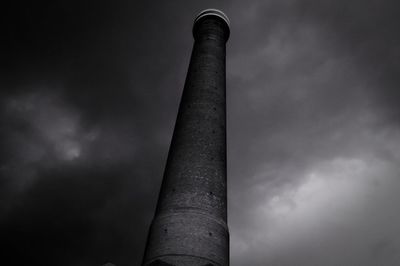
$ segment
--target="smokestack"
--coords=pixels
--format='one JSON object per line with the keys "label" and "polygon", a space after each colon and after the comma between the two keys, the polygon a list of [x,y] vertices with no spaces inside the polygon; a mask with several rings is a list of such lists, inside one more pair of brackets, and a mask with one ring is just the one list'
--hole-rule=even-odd
{"label": "smokestack", "polygon": [[229,234],[227,224],[227,185],[226,140],[226,72],[225,68],[226,44],[230,34],[229,20],[223,12],[215,9],[208,9],[201,12],[195,19],[193,27],[194,44],[184,88],[160,192],[155,215],[150,228],[143,263],[147,266],[166,265],[183,266],[229,265]]}

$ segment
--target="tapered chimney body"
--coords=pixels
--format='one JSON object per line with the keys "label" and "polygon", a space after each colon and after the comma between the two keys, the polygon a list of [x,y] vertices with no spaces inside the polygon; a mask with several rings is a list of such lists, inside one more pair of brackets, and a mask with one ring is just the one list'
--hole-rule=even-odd
{"label": "tapered chimney body", "polygon": [[227,184],[226,151],[226,74],[225,70],[226,42],[229,37],[229,21],[226,15],[219,10],[210,9],[202,11],[196,18],[193,27],[194,44],[188,71],[171,144],[158,201],[155,215],[150,228],[144,257],[143,265],[205,266],[206,265],[225,266],[229,265],[229,234],[227,224]]}

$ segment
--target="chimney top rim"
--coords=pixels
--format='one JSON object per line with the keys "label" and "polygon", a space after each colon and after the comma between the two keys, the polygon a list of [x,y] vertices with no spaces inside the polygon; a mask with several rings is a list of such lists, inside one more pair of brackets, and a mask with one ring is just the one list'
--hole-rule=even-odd
{"label": "chimney top rim", "polygon": [[225,13],[220,10],[212,8],[210,8],[202,11],[197,15],[194,21],[194,24],[202,18],[206,16],[215,16],[219,17],[225,21],[229,29],[230,25],[230,21],[228,17]]}

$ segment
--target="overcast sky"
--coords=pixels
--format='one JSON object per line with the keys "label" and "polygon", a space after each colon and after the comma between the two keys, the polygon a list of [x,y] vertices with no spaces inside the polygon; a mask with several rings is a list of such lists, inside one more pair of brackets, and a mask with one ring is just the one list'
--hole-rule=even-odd
{"label": "overcast sky", "polygon": [[227,44],[228,162],[228,215],[231,238],[231,266],[400,266],[400,70],[399,3],[395,0],[353,0],[183,1],[79,1],[19,2],[2,7],[0,43],[0,136],[0,247],[3,261],[11,261],[7,265],[99,266],[109,262],[118,266],[139,265],[143,254],[147,231],[153,215],[193,42],[191,31],[193,19],[202,9],[213,7],[223,10],[231,19],[231,37]]}

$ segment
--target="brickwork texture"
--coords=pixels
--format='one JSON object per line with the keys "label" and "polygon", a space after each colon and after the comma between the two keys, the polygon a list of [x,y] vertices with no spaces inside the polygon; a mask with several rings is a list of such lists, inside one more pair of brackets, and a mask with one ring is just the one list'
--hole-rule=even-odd
{"label": "brickwork texture", "polygon": [[170,265],[179,266],[183,265],[204,266],[208,265],[229,266],[229,234],[227,224],[227,200],[226,139],[226,75],[225,71],[226,43],[229,37],[229,25],[223,18],[216,16],[211,13],[196,20],[193,27],[194,45],[169,152],[155,215],[150,228],[144,257],[142,265]]}

